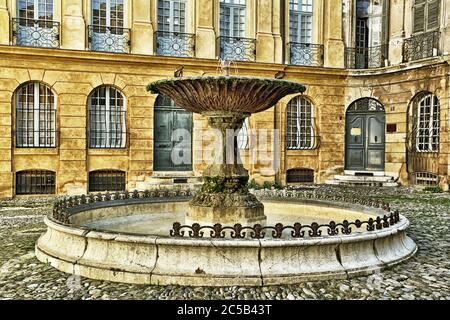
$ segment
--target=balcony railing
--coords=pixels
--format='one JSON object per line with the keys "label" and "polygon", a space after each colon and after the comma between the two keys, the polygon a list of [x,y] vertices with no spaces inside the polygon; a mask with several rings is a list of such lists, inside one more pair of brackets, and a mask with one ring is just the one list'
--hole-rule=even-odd
{"label": "balcony railing", "polygon": [[412,36],[404,40],[403,47],[403,62],[407,62],[426,58],[438,55],[439,42],[440,38],[440,32],[434,31]]}
{"label": "balcony railing", "polygon": [[12,43],[19,46],[41,47],[50,48],[58,48],[60,45],[60,23],[55,21],[47,20],[38,20],[22,18],[13,18],[11,21],[12,39]]}
{"label": "balcony railing", "polygon": [[164,56],[185,57],[195,57],[195,34],[181,33],[161,31],[156,31],[154,36],[155,42],[156,54]]}
{"label": "balcony railing", "polygon": [[90,50],[95,51],[100,51],[120,53],[130,53],[131,35],[131,31],[129,28],[113,27],[102,26],[92,25],[88,25],[88,46]]}
{"label": "balcony railing", "polygon": [[222,36],[218,38],[218,44],[220,53],[219,57],[224,60],[243,61],[255,61],[256,57],[256,40],[251,38],[231,37],[226,37]]}
{"label": "balcony railing", "polygon": [[324,46],[317,44],[301,43],[291,42],[288,43],[289,53],[289,62],[291,65],[310,66],[316,66],[320,67],[323,66],[323,62]]}
{"label": "balcony railing", "polygon": [[358,47],[346,48],[345,56],[346,66],[347,69],[362,69],[379,68],[385,66],[385,61],[388,57],[387,52],[387,45],[379,45],[381,46],[367,47],[368,48]]}

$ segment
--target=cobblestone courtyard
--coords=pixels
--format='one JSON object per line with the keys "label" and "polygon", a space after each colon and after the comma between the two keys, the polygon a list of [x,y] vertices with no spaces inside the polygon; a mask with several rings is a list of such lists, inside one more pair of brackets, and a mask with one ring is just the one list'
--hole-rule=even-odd
{"label": "cobblestone courtyard", "polygon": [[449,256],[450,194],[444,193],[414,192],[406,188],[390,189],[337,187],[321,186],[320,191],[351,196],[363,196],[388,201],[393,209],[397,209],[410,220],[409,235],[418,245],[418,252],[413,258],[390,269],[373,275],[345,280],[308,282],[297,285],[254,288],[229,287],[219,288],[201,288],[170,286],[149,286],[121,284],[75,277],[56,270],[49,266],[38,261],[34,255],[34,245],[37,239],[46,229],[42,218],[51,211],[53,199],[23,199],[0,202],[0,299],[293,299],[450,299],[450,261]]}

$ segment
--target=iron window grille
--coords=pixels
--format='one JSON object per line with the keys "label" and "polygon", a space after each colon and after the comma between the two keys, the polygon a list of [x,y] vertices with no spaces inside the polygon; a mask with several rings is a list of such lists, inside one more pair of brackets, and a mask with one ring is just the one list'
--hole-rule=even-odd
{"label": "iron window grille", "polygon": [[347,69],[362,69],[379,68],[385,66],[385,61],[388,58],[387,47],[386,45],[379,45],[381,46],[367,47],[360,47],[346,48],[345,53],[345,60]]}
{"label": "iron window grille", "polygon": [[98,170],[89,172],[89,192],[114,191],[125,191],[125,172],[121,171],[111,170]]}
{"label": "iron window grille", "polygon": [[125,148],[127,140],[126,137],[126,114],[125,99],[121,92],[110,86],[103,86],[94,90],[89,99],[89,144],[90,148]]}
{"label": "iron window grille", "polygon": [[310,150],[318,148],[319,144],[319,136],[316,135],[314,112],[312,104],[306,99],[302,97],[297,97],[292,99],[287,106],[287,137],[286,141],[288,150]]}
{"label": "iron window grille", "polygon": [[289,63],[293,65],[306,66],[315,66],[319,67],[323,66],[324,56],[324,46],[317,44],[304,43],[288,42],[289,54]]}
{"label": "iron window grille", "polygon": [[416,172],[411,176],[412,178],[412,184],[416,185],[429,186],[437,186],[439,183],[439,175],[429,172]]}
{"label": "iron window grille", "polygon": [[20,171],[16,173],[16,195],[27,194],[55,194],[55,184],[56,176],[55,172],[43,170],[28,170],[24,171]]}
{"label": "iron window grille", "polygon": [[182,33],[161,31],[155,31],[155,43],[156,53],[163,56],[186,57],[191,57],[195,56],[195,34]]}
{"label": "iron window grille", "polygon": [[305,168],[297,168],[295,169],[291,169],[287,170],[287,183],[313,183],[314,181],[314,170]]}
{"label": "iron window grille", "polygon": [[403,62],[408,62],[427,58],[437,56],[439,52],[440,32],[436,31],[431,31],[433,32],[429,32],[411,36],[411,37],[404,40],[403,47]]}
{"label": "iron window grille", "polygon": [[88,25],[88,45],[90,50],[120,53],[130,53],[131,35],[131,30],[124,27],[124,7],[123,0],[92,0],[92,25]]}
{"label": "iron window grille", "polygon": [[36,82],[31,82],[21,86],[17,92],[15,97],[16,103],[16,147],[37,147],[41,148],[46,147],[56,147],[57,138],[56,125],[56,109],[54,96],[50,88],[43,84]]}
{"label": "iron window grille", "polygon": [[432,94],[427,94],[416,97],[413,103],[414,108],[413,113],[411,134],[412,134],[416,152],[428,152],[435,153],[439,152],[440,119],[440,108],[438,98]]}

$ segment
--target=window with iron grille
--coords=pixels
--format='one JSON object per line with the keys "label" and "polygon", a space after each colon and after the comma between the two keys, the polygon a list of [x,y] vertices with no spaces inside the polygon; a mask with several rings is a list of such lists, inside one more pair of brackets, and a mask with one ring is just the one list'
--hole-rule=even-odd
{"label": "window with iron grille", "polygon": [[313,26],[312,22],[313,16],[313,0],[290,0],[290,13],[289,36],[289,41],[291,42],[302,43],[306,44],[311,43],[312,39],[312,34]]}
{"label": "window with iron grille", "polygon": [[59,25],[53,21],[53,0],[17,0],[17,18],[13,20],[16,43],[17,45],[26,46],[49,47],[56,47],[59,42]]}
{"label": "window with iron grille", "polygon": [[126,114],[125,99],[121,92],[114,88],[109,86],[102,86],[94,90],[89,99],[89,130],[89,146],[92,148],[126,148]]}
{"label": "window with iron grille", "polygon": [[313,183],[314,181],[314,170],[305,168],[296,168],[298,169],[293,169],[287,170],[287,183]]}
{"label": "window with iron grille", "polygon": [[439,176],[436,174],[428,172],[417,172],[413,174],[413,184],[417,185],[430,186],[435,186],[439,184]]}
{"label": "window with iron grille", "polygon": [[246,5],[245,0],[220,0],[220,35],[224,37],[245,37],[245,25]]}
{"label": "window with iron grille", "polygon": [[44,84],[36,82],[30,82],[21,86],[16,93],[16,147],[56,147],[56,115],[55,98],[50,88]]}
{"label": "window with iron grille", "polygon": [[237,137],[237,145],[239,149],[248,149],[249,145],[249,132],[250,128],[249,123],[249,117],[245,118],[245,119],[241,129],[239,131]]}
{"label": "window with iron grille", "polygon": [[16,195],[27,194],[55,194],[55,181],[56,177],[55,172],[43,170],[29,170],[25,171],[20,171],[16,173]]}
{"label": "window with iron grille", "polygon": [[412,130],[415,132],[416,148],[417,152],[439,152],[440,114],[440,108],[438,98],[432,94],[424,94],[416,97],[415,102],[416,105],[415,110],[416,112],[414,125],[417,127]]}
{"label": "window with iron grille", "polygon": [[89,172],[89,192],[112,191],[125,191],[125,172],[121,171],[109,170],[98,170],[96,171]]}
{"label": "window with iron grille", "polygon": [[316,139],[314,127],[314,112],[312,104],[304,97],[296,97],[291,100],[287,106],[287,149],[294,150],[303,150],[315,148],[316,143]]}
{"label": "window with iron grille", "polygon": [[413,7],[413,33],[419,33],[431,31],[438,29],[439,27],[440,4],[441,0],[415,0]]}

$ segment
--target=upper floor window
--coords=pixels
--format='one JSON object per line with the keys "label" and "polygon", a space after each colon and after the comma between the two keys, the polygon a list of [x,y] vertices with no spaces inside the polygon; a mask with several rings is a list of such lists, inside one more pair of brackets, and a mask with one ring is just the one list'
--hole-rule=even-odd
{"label": "upper floor window", "polygon": [[53,21],[54,10],[53,5],[53,0],[17,0],[17,18],[12,20],[13,33],[13,37],[16,44],[23,46],[46,47],[59,47],[59,23]]}
{"label": "upper floor window", "polygon": [[383,67],[387,58],[387,41],[388,35],[387,20],[388,5],[387,0],[356,0],[356,11],[354,35],[354,48],[347,48],[347,55],[346,62],[348,68],[354,68],[359,69]]}
{"label": "upper floor window", "polygon": [[304,97],[296,97],[291,100],[287,106],[287,148],[293,150],[303,150],[316,148],[317,137],[315,136],[314,115],[313,105]]}
{"label": "upper floor window", "polygon": [[416,151],[421,152],[439,152],[440,114],[439,98],[432,94],[421,94],[414,99],[413,106],[414,106],[413,113],[413,132],[415,139]]}
{"label": "upper floor window", "polygon": [[95,51],[122,52],[128,52],[130,44],[130,29],[123,27],[125,26],[124,13],[124,0],[92,0],[92,25],[89,26],[89,40],[90,48]]}
{"label": "upper floor window", "polygon": [[19,88],[15,96],[16,104],[16,147],[56,147],[56,108],[54,95],[49,87],[44,84],[36,82],[31,82],[23,85]]}
{"label": "upper floor window", "polygon": [[220,0],[220,58],[226,60],[232,60],[241,61],[254,60],[256,44],[254,39],[245,38],[246,30],[246,0]]}
{"label": "upper floor window", "polygon": [[441,0],[415,0],[413,8],[413,33],[416,33],[432,31],[438,29],[439,27],[440,4]]}
{"label": "upper floor window", "polygon": [[186,33],[186,0],[158,0],[158,7],[157,11],[158,21],[158,29],[156,33],[156,52],[160,55],[184,57],[193,56],[195,48],[195,35]]}
{"label": "upper floor window", "polygon": [[121,92],[114,88],[109,86],[102,86],[94,90],[95,91],[90,95],[89,102],[89,146],[92,148],[124,148],[126,145],[126,114],[125,99]]}

